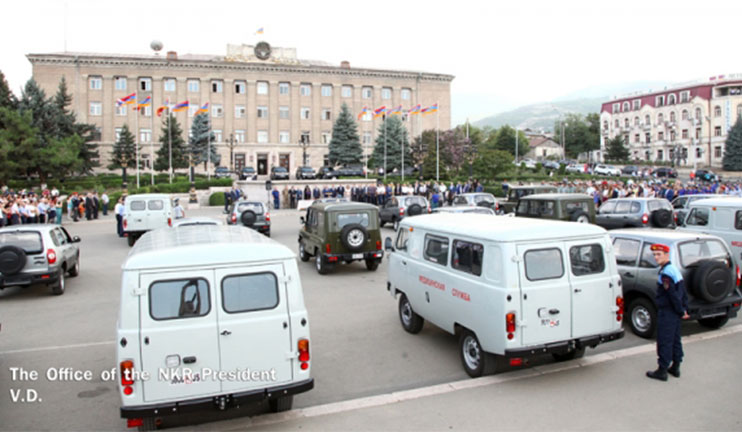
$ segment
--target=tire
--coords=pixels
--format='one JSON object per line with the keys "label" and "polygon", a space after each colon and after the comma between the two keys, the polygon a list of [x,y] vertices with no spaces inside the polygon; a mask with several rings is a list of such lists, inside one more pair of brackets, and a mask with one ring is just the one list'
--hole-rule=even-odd
{"label": "tire", "polygon": [[65,271],[61,270],[59,274],[58,280],[55,284],[51,285],[50,286],[53,295],[60,295],[64,294],[65,290]]}
{"label": "tire", "polygon": [[657,318],[657,312],[654,304],[651,300],[641,297],[633,300],[629,305],[627,313],[630,327],[633,333],[642,338],[651,338],[655,333]]}
{"label": "tire", "polygon": [[133,247],[136,241],[135,235],[133,233],[129,233],[127,236],[127,242],[129,247]]}
{"label": "tire", "polygon": [[401,294],[398,305],[398,310],[401,324],[404,330],[412,334],[417,334],[422,330],[424,323],[424,319],[415,313],[405,294]]}
{"label": "tire", "polygon": [[587,213],[581,210],[579,210],[572,212],[570,216],[570,220],[575,222],[582,223],[589,223],[590,221],[589,217]]}
{"label": "tire", "polygon": [[654,227],[665,228],[671,225],[673,220],[672,211],[665,209],[660,209],[652,212],[651,217],[651,221]]}
{"label": "tire", "polygon": [[399,219],[395,218],[393,221],[393,228],[395,232],[398,231],[399,227]]}
{"label": "tire", "polygon": [[407,209],[407,213],[409,216],[413,216],[422,214],[422,207],[418,204],[413,204]]}
{"label": "tire", "polygon": [[142,425],[138,427],[138,431],[152,431],[157,429],[157,423],[155,418],[153,417],[146,417],[142,419]]}
{"label": "tire", "polygon": [[320,253],[316,253],[315,256],[315,266],[319,274],[324,275],[328,273],[328,265],[323,261],[322,256]]}
{"label": "tire", "polygon": [[80,257],[78,253],[78,255],[75,264],[68,272],[70,277],[76,277],[79,275],[80,269]]}
{"label": "tire", "polygon": [[720,261],[709,260],[700,262],[696,271],[693,277],[693,291],[695,295],[710,303],[716,303],[724,299],[733,290],[733,283],[730,270]]}
{"label": "tire", "polygon": [[463,329],[460,334],[459,343],[459,351],[463,367],[466,372],[470,377],[475,378],[496,372],[501,368],[502,357],[486,352],[482,349],[477,337],[473,332]]}
{"label": "tire", "polygon": [[375,259],[366,259],[365,262],[367,270],[372,271],[376,271],[379,265],[379,260]]}
{"label": "tire", "polygon": [[293,402],[293,394],[288,396],[281,397],[274,399],[269,399],[270,410],[275,413],[283,412],[291,410]]}
{"label": "tire", "polygon": [[299,255],[302,262],[306,262],[308,261],[310,257],[308,253],[306,251],[304,245],[304,243],[300,241],[299,244]]}
{"label": "tire", "polygon": [[698,321],[701,326],[712,329],[718,329],[724,326],[729,320],[729,316],[719,316],[710,318],[700,319]]}
{"label": "tire", "polygon": [[341,229],[340,236],[341,243],[351,252],[358,252],[363,250],[368,238],[368,232],[361,224],[348,224]]}
{"label": "tire", "polygon": [[0,272],[6,275],[14,275],[20,272],[25,267],[27,260],[26,252],[21,248],[16,246],[9,245],[7,246],[0,247]]}
{"label": "tire", "polygon": [[240,220],[245,227],[252,227],[255,223],[257,219],[256,213],[251,210],[247,210],[241,213]]}
{"label": "tire", "polygon": [[584,357],[585,349],[586,348],[582,347],[581,348],[577,348],[573,350],[566,353],[552,353],[552,357],[553,357],[555,361],[560,362],[572,360]]}
{"label": "tire", "polygon": [[386,222],[381,219],[379,219],[379,227],[382,228],[383,228],[386,223]]}

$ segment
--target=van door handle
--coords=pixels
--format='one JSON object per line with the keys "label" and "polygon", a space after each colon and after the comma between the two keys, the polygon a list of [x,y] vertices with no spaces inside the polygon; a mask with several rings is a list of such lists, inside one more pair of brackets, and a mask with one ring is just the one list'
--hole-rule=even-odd
{"label": "van door handle", "polygon": [[195,363],[197,359],[196,360],[196,356],[188,356],[190,357],[185,357],[183,358],[183,362],[184,364],[188,364]]}
{"label": "van door handle", "polygon": [[551,315],[555,315],[560,313],[559,309],[553,308],[555,309],[550,309],[549,312]]}
{"label": "van door handle", "polygon": [[573,291],[576,293],[578,293],[582,292],[582,289],[578,288],[577,288]]}
{"label": "van door handle", "polygon": [[221,332],[221,335],[226,336],[231,335],[231,331],[227,330],[225,330]]}
{"label": "van door handle", "polygon": [[634,274],[629,272],[625,272],[627,273],[624,273],[624,276],[632,278],[634,277]]}

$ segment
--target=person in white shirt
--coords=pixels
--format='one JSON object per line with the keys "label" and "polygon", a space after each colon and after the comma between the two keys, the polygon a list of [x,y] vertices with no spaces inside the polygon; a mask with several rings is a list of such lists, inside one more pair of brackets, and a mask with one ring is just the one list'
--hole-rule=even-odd
{"label": "person in white shirt", "polygon": [[105,190],[101,196],[102,208],[102,212],[104,216],[106,216],[108,211],[109,199],[109,198]]}
{"label": "person in white shirt", "polygon": [[175,206],[173,209],[173,212],[175,219],[180,219],[185,217],[185,213],[183,208],[180,204],[178,199],[177,198],[174,200]]}

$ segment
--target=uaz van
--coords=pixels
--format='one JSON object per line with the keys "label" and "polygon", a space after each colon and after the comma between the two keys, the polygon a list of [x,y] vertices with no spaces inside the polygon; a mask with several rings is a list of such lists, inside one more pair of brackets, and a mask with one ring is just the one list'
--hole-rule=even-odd
{"label": "uaz van", "polygon": [[464,369],[472,377],[500,370],[506,366],[522,364],[525,357],[550,352],[558,361],[581,357],[587,348],[622,337],[623,302],[620,279],[610,239],[605,229],[592,225],[536,219],[499,217],[501,223],[493,223],[493,216],[470,214],[446,215],[421,216],[402,220],[393,245],[389,237],[385,246],[391,249],[387,288],[395,298],[399,297],[398,309],[402,327],[411,334],[422,331],[424,319],[459,338],[459,351]]}
{"label": "uaz van", "polygon": [[130,427],[156,428],[164,417],[202,410],[223,410],[252,402],[267,401],[274,412],[291,409],[294,394],[313,389],[313,380],[310,375],[309,326],[295,256],[288,248],[250,229],[233,226],[202,225],[156,230],[143,236],[132,250],[123,266],[116,345],[119,370],[119,389],[122,405],[120,413]]}
{"label": "uaz van", "polygon": [[148,231],[163,227],[172,226],[172,205],[169,196],[165,194],[137,194],[127,196],[124,203],[125,209],[123,221],[123,229],[126,234],[129,247],[133,246],[138,238]]}
{"label": "uaz van", "polygon": [[718,198],[698,200],[692,203],[688,214],[685,220],[685,226],[680,230],[697,232],[715,235],[721,238],[727,243],[738,266],[742,266],[742,198]]}

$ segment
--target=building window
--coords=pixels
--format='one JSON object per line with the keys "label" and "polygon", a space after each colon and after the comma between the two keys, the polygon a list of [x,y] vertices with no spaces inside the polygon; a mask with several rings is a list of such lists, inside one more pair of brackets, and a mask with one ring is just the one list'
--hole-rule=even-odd
{"label": "building window", "polygon": [[326,84],[321,86],[321,95],[324,97],[331,97],[332,95],[332,85]]}
{"label": "building window", "polygon": [[362,88],[362,98],[365,99],[372,99],[373,97],[373,88],[367,86]]}
{"label": "building window", "polygon": [[674,142],[676,138],[676,134],[675,130],[671,130],[670,133],[670,141],[673,142]]}
{"label": "building window", "polygon": [[721,126],[716,126],[714,129],[714,136],[716,137],[720,137],[722,134],[722,130]]}
{"label": "building window", "polygon": [[331,140],[331,133],[326,131],[321,133],[321,143],[324,144],[329,144]]}
{"label": "building window", "polygon": [[364,145],[370,145],[372,142],[372,136],[371,132],[364,132],[363,137],[363,141],[362,141]]}
{"label": "building window", "polygon": [[326,108],[322,110],[322,115],[321,119],[324,120],[331,121],[332,119],[331,109],[328,109]]}
{"label": "building window", "polygon": [[[279,95],[289,95],[290,89],[290,84],[287,82],[280,82],[279,85]],[[267,90],[266,88],[266,93],[263,94],[267,94]],[[258,94],[262,94],[264,93],[260,93]]]}
{"label": "building window", "polygon": [[235,130],[234,135],[235,142],[240,143],[244,143],[245,141],[245,131],[243,130]]}
{"label": "building window", "polygon": [[629,102],[624,102],[623,105],[623,112],[628,112],[630,110],[630,106]]}
{"label": "building window", "polygon": [[700,121],[701,119],[701,115],[702,113],[700,108],[696,108],[695,111],[695,119]]}
{"label": "building window", "polygon": [[670,94],[668,97],[668,105],[674,105],[676,102],[676,98],[675,94]]}
{"label": "building window", "polygon": [[657,153],[657,160],[660,161],[664,160],[663,157],[663,150],[658,150]]}
{"label": "building window", "polygon": [[147,143],[151,142],[152,137],[152,133],[150,129],[140,129],[140,142]]}
{"label": "building window", "polygon": [[717,158],[721,158],[722,156],[722,147],[720,146],[715,146],[714,151],[714,157]]}
{"label": "building window", "polygon": [[344,98],[351,98],[352,96],[353,90],[353,86],[349,85],[343,85],[341,89],[341,96]]}
{"label": "building window", "polygon": [[152,86],[152,82],[151,78],[139,78],[139,90],[144,91],[151,91]]}
{"label": "building window", "polygon": [[289,107],[285,106],[281,106],[280,108],[279,106],[279,118],[282,119],[289,119]]}
{"label": "building window", "polygon": [[619,119],[615,119],[614,123],[614,127],[619,129],[620,125]]}
{"label": "building window", "polygon": [[172,92],[176,91],[176,80],[173,78],[165,78],[163,81],[163,90],[166,92]]}
{"label": "building window", "polygon": [[91,140],[94,141],[101,141],[102,137],[102,128],[96,126],[94,130],[91,135]]}
{"label": "building window", "polygon": [[635,143],[639,143],[640,141],[640,136],[639,134],[635,134],[634,137],[634,141]]}
{"label": "building window", "polygon": [[637,116],[635,117],[634,118],[634,126],[637,127],[640,125],[640,121],[638,116]]}
{"label": "building window", "polygon": [[126,90],[127,88],[127,78],[125,77],[116,77],[114,78],[115,90]]}
{"label": "building window", "polygon": [[223,117],[223,106],[220,104],[212,104],[211,107],[212,118],[218,118]]}
{"label": "building window", "polygon": [[213,130],[214,136],[214,142],[222,142],[223,140],[223,134],[222,130],[215,130],[217,129]]}
{"label": "building window", "polygon": [[624,124],[625,128],[629,128],[630,126],[630,122],[628,118],[625,118],[624,120]]}
{"label": "building window", "polygon": [[260,95],[267,95],[268,93],[268,82],[262,81],[258,81],[257,84],[257,94]]}
{"label": "building window", "polygon": [[645,115],[645,126],[651,126],[651,118],[649,114]]}
{"label": "building window", "polygon": [[262,130],[257,132],[257,142],[260,143],[268,143],[268,132],[264,130]]}
{"label": "building window", "polygon": [[196,112],[200,109],[200,106],[196,103],[190,103],[188,107],[188,117],[190,118],[194,117]]}
{"label": "building window", "polygon": [[286,144],[290,142],[290,133],[287,131],[280,131],[279,134],[279,143]]}
{"label": "building window", "polygon": [[681,133],[682,139],[688,139],[688,129],[683,129]]}
{"label": "building window", "polygon": [[102,77],[98,76],[91,76],[89,79],[90,90],[101,90],[102,88]]}
{"label": "building window", "polygon": [[126,116],[127,114],[127,105],[125,104],[121,104],[123,105],[117,105],[115,108],[115,115],[118,116]]}
{"label": "building window", "polygon": [[152,114],[152,106],[150,105],[146,106],[144,106],[140,111],[141,115],[145,117],[150,117]]}
{"label": "building window", "polygon": [[300,118],[306,120],[310,119],[310,108],[306,107],[302,107],[301,110]]}
{"label": "building window", "polygon": [[665,96],[657,96],[656,99],[656,105],[657,107],[661,107],[665,105]]}
{"label": "building window", "polygon": [[620,112],[620,103],[614,103],[612,107],[612,113],[616,113]]}
{"label": "building window", "polygon": [[714,116],[716,117],[720,117],[721,115],[721,107],[718,105],[714,107]]}
{"label": "building window", "polygon": [[223,91],[223,81],[219,80],[213,80],[211,83],[211,87],[212,93],[222,93]]}
{"label": "building window", "polygon": [[241,118],[245,117],[246,109],[244,105],[235,105],[235,110],[234,117],[237,118]]}
{"label": "building window", "polygon": [[246,83],[243,81],[235,81],[234,85],[235,87],[235,94],[245,94],[246,92]]}
{"label": "building window", "polygon": [[187,89],[189,93],[198,93],[200,90],[200,84],[199,80],[195,79],[190,79],[188,80],[187,81]]}
{"label": "building window", "polygon": [[603,129],[606,130],[608,129],[608,123],[607,121],[603,121]]}
{"label": "building window", "polygon": [[[311,138],[311,135],[309,131],[302,131],[300,138],[301,141],[309,143]],[[327,163],[326,165],[328,165]]]}
{"label": "building window", "polygon": [[676,115],[674,111],[672,112],[670,112],[670,122],[674,123],[676,120]]}
{"label": "building window", "polygon": [[651,142],[651,135],[648,131],[646,134],[645,132],[645,142],[646,144],[650,144]]}
{"label": "building window", "polygon": [[257,109],[257,118],[268,118],[268,107],[264,106],[258,106]]}
{"label": "building window", "polygon": [[384,99],[391,99],[392,93],[392,89],[387,87],[383,87],[381,91],[381,98]]}
{"label": "building window", "polygon": [[658,141],[663,141],[664,139],[664,132],[660,131],[659,133],[658,131]]}
{"label": "building window", "polygon": [[114,131],[114,137],[116,142],[118,142],[120,139],[122,131],[122,128],[115,128]]}
{"label": "building window", "polygon": [[641,100],[639,99],[633,101],[633,109],[635,110],[639,110],[641,106]]}
{"label": "building window", "polygon": [[304,83],[300,85],[300,95],[303,96],[311,96],[311,84],[308,84]]}
{"label": "building window", "polygon": [[406,88],[403,88],[401,91],[401,99],[404,100],[410,100],[411,98],[411,90]]}
{"label": "building window", "polygon": [[687,110],[683,110],[681,114],[681,119],[684,120],[688,120],[689,118],[689,114]]}
{"label": "building window", "polygon": [[102,106],[100,102],[90,102],[89,107],[89,112],[90,116],[101,116],[102,114]]}
{"label": "building window", "polygon": [[701,135],[701,128],[696,128],[695,134],[695,138],[698,139],[700,139]]}
{"label": "building window", "polygon": [[682,103],[686,103],[690,101],[690,91],[684,91],[680,93],[680,102]]}

